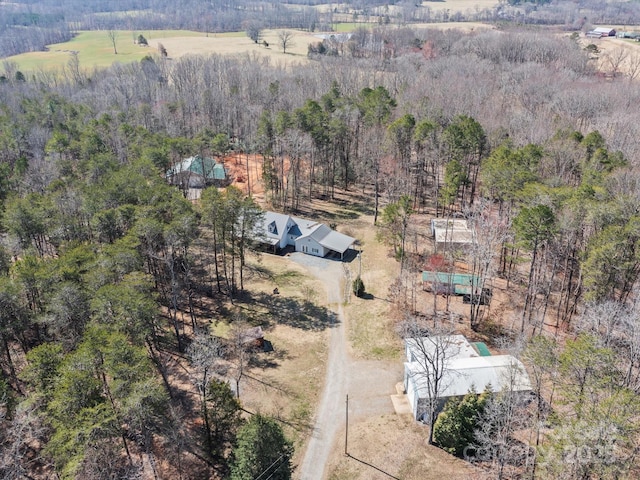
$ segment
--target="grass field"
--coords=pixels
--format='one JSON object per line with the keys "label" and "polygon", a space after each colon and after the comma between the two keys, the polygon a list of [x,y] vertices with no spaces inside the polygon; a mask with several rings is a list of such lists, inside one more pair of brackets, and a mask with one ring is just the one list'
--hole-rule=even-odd
{"label": "grass field", "polygon": [[427,6],[433,11],[438,11],[449,10],[450,13],[472,11],[479,11],[485,9],[490,9],[496,6],[499,2],[495,0],[447,0],[443,1],[426,1],[422,2],[422,6]]}
{"label": "grass field", "polygon": [[145,55],[156,53],[156,48],[142,46],[134,43],[134,38],[141,34],[150,42],[159,39],[179,37],[193,37],[204,36],[204,33],[176,30],[142,31],[116,31],[116,47],[118,54],[114,54],[113,46],[106,31],[81,31],[70,41],[58,44],[48,45],[48,51],[42,52],[32,52],[10,57],[7,60],[17,63],[20,70],[24,72],[42,69],[48,71],[62,68],[68,63],[73,51],[78,53],[81,68],[88,69],[95,67],[102,68],[107,67],[116,62],[127,63],[141,60]]}
{"label": "grass field", "polygon": [[338,33],[344,33],[351,32],[359,28],[371,28],[376,26],[378,24],[372,23],[368,23],[347,22],[337,23],[332,26]]}
{"label": "grass field", "polygon": [[[60,70],[68,64],[73,52],[77,52],[81,69],[105,68],[117,62],[124,63],[139,61],[146,55],[156,54],[158,44],[162,43],[168,51],[169,57],[174,59],[187,54],[240,54],[253,52],[273,58],[275,62],[289,64],[306,60],[308,43],[319,40],[310,33],[293,31],[293,40],[285,55],[279,46],[277,30],[264,30],[263,39],[269,44],[268,48],[261,44],[256,44],[249,39],[244,32],[234,32],[218,34],[179,30],[135,31],[116,30],[116,47],[118,54],[114,53],[113,46],[106,31],[81,31],[71,40],[67,42],[48,46],[48,51],[27,53],[10,57],[5,60],[17,63],[18,69],[24,72]],[[141,34],[148,40],[148,47],[135,44],[133,40]]]}
{"label": "grass field", "polygon": [[[48,46],[48,51],[27,53],[10,57],[5,60],[16,63],[23,73],[41,71],[59,71],[68,65],[73,53],[77,52],[81,70],[89,72],[95,68],[105,68],[115,63],[128,63],[140,61],[144,56],[156,54],[159,42],[166,48],[170,59],[175,59],[187,54],[214,54],[231,55],[254,54],[269,57],[274,64],[291,65],[308,61],[307,56],[308,44],[321,41],[314,33],[292,30],[293,36],[286,54],[280,48],[278,35],[280,30],[264,30],[261,38],[269,44],[267,48],[263,43],[257,44],[250,40],[244,32],[212,33],[178,30],[132,31],[121,30],[116,32],[116,55],[107,31],[81,31],[71,40],[67,42]],[[415,25],[420,27],[474,29],[489,26],[473,23],[459,23],[452,22],[444,24],[431,24]],[[338,32],[348,32],[360,27],[372,26],[364,23],[339,23],[335,25]],[[147,39],[149,46],[137,45],[133,40],[141,34]]]}

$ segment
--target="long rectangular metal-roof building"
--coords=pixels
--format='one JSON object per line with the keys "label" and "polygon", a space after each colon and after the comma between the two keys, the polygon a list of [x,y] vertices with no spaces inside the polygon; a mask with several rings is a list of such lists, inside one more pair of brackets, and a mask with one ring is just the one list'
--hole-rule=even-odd
{"label": "long rectangular metal-roof building", "polygon": [[442,284],[466,286],[476,286],[480,285],[480,277],[475,275],[470,274],[458,273],[440,272],[422,271],[422,278],[423,282],[428,282]]}
{"label": "long rectangular metal-roof building", "polygon": [[[447,400],[454,397],[461,397],[474,390],[479,394],[489,387],[495,392],[503,390],[514,393],[531,391],[531,383],[522,362],[510,355],[487,356],[488,350],[480,352],[461,335],[405,338],[405,352],[406,356],[404,382],[405,390],[415,418],[419,419],[424,413],[429,399],[428,381],[436,375],[441,376],[439,381],[440,389],[437,395],[438,410],[442,408]],[[439,372],[432,370],[434,364],[439,364]],[[426,361],[427,357],[437,361]]]}

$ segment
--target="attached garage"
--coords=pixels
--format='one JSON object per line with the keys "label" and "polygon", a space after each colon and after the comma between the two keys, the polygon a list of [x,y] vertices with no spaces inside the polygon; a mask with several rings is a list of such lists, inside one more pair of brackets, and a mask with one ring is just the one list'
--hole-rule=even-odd
{"label": "attached garage", "polygon": [[297,238],[295,242],[297,251],[316,256],[323,257],[332,252],[339,253],[342,259],[344,254],[354,243],[356,239],[340,233],[333,230],[325,224],[318,224],[317,226],[304,235]]}

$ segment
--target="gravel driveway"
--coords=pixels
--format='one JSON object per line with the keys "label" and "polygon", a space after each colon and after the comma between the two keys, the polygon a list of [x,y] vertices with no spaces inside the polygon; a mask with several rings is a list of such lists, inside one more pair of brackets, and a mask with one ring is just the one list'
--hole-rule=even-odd
{"label": "gravel driveway", "polygon": [[323,480],[326,476],[325,467],[336,442],[343,442],[342,438],[336,438],[336,434],[344,427],[346,394],[349,394],[350,420],[368,416],[375,416],[395,412],[389,396],[395,393],[395,385],[402,377],[402,364],[382,361],[353,360],[348,353],[346,319],[342,308],[344,291],[344,272],[342,262],[315,257],[296,252],[290,255],[291,260],[306,267],[310,273],[323,282],[327,293],[327,302],[336,314],[339,324],[336,328],[331,328],[327,368],[324,388],[318,407],[313,431],[303,460],[296,472],[296,477],[301,480]]}

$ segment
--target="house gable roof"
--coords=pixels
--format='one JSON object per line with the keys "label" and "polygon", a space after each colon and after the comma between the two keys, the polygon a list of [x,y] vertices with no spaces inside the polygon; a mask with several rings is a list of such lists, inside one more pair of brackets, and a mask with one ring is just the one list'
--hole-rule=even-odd
{"label": "house gable roof", "polygon": [[262,224],[257,225],[256,234],[265,242],[274,245],[278,243],[286,234],[288,229],[287,227],[291,217],[287,215],[274,212],[267,211],[264,215]]}
{"label": "house gable roof", "polygon": [[256,235],[264,242],[273,245],[277,243],[287,234],[294,236],[296,240],[311,238],[325,248],[342,254],[355,242],[354,238],[348,236],[335,231],[326,225],[315,221],[269,211],[264,214],[263,221],[255,228]]}
{"label": "house gable roof", "polygon": [[333,230],[325,224],[317,224],[309,228],[308,232],[300,237],[298,238],[303,239],[308,237],[313,239],[325,248],[343,254],[355,241],[355,239],[346,235],[340,233]]}

